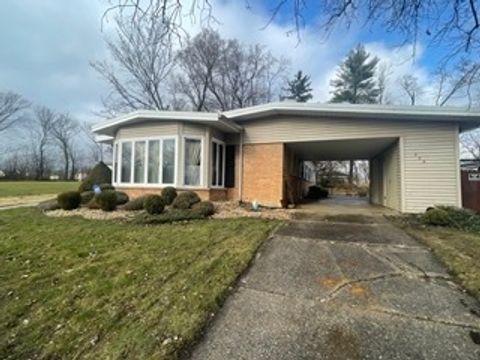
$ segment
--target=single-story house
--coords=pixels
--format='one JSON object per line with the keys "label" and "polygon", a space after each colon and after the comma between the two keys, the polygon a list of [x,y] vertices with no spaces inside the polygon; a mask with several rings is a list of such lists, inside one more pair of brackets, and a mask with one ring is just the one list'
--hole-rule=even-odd
{"label": "single-story house", "polygon": [[173,186],[180,190],[195,190],[203,199],[253,201],[268,206],[279,207],[298,200],[313,178],[304,167],[305,161],[365,159],[370,163],[370,201],[403,212],[423,212],[427,207],[437,204],[461,206],[461,190],[458,134],[480,126],[480,112],[441,107],[296,103],[280,102],[216,113],[172,111],[136,111],[95,125],[92,131],[113,145],[113,185],[132,196],[153,192],[167,186]]}

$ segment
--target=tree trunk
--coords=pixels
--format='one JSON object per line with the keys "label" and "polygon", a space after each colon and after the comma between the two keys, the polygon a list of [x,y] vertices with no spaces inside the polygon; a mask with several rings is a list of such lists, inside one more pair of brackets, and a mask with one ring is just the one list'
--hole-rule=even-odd
{"label": "tree trunk", "polygon": [[353,176],[354,164],[354,160],[350,160],[349,163],[349,171],[348,180],[350,185],[354,184],[353,183]]}

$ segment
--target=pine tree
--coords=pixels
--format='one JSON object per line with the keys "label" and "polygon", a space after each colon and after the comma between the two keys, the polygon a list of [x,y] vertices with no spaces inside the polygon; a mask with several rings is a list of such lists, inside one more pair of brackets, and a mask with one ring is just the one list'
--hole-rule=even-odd
{"label": "pine tree", "polygon": [[306,102],[312,98],[313,96],[311,92],[312,90],[311,85],[310,76],[306,75],[303,75],[302,71],[298,71],[292,80],[288,81],[288,87],[284,89],[288,94],[284,98],[294,100],[297,102]]}
{"label": "pine tree", "polygon": [[363,45],[358,45],[355,49],[351,50],[347,57],[341,65],[339,70],[336,74],[337,78],[331,81],[331,85],[335,88],[331,102],[337,103],[344,102],[355,104],[366,104],[377,103],[380,93],[375,80],[376,67],[379,61],[377,57],[370,59],[370,55],[365,49]]}

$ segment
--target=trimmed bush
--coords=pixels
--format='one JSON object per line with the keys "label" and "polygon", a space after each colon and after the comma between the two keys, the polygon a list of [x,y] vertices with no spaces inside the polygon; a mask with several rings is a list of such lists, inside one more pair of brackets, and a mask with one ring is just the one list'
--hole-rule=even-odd
{"label": "trimmed bush", "polygon": [[181,221],[201,220],[205,218],[204,216],[190,209],[171,209],[170,211],[160,214],[156,215],[152,215],[143,213],[138,214],[135,218],[133,222],[136,224],[145,225],[149,225],[171,223]]}
{"label": "trimmed bush", "polygon": [[122,207],[124,210],[131,211],[136,211],[143,210],[144,208],[144,204],[145,196],[141,196],[141,197],[136,198],[129,201]]}
{"label": "trimmed bush", "polygon": [[147,212],[147,213],[152,215],[157,214],[159,214],[163,212],[165,206],[163,198],[159,195],[149,195],[145,197],[144,202],[144,208]]}
{"label": "trimmed bush", "polygon": [[195,192],[191,191],[185,191],[187,192],[180,193],[174,200],[172,204],[173,208],[178,209],[185,209],[183,210],[189,209],[195,204],[200,202],[201,200],[200,198]]}
{"label": "trimmed bush", "polygon": [[81,196],[79,192],[77,191],[69,191],[61,193],[57,196],[57,200],[59,205],[61,209],[66,210],[72,210],[78,208],[81,202]]}
{"label": "trimmed bush", "polygon": [[127,194],[123,192],[117,191],[115,191],[116,196],[117,200],[116,204],[118,205],[122,205],[127,203],[129,200],[129,198]]}
{"label": "trimmed bush", "polygon": [[114,186],[112,184],[108,183],[103,183],[99,185],[99,186],[102,191],[115,190]]}
{"label": "trimmed bush", "polygon": [[81,204],[84,205],[88,204],[94,197],[95,195],[96,194],[92,191],[85,191],[80,194],[81,196]]}
{"label": "trimmed bush", "polygon": [[82,181],[79,187],[80,192],[88,191],[92,191],[94,184],[100,185],[101,184],[110,184],[112,176],[112,172],[105,163],[99,162],[90,172],[86,178]]}
{"label": "trimmed bush", "polygon": [[59,205],[57,200],[55,199],[51,199],[53,200],[47,200],[42,202],[38,204],[38,208],[41,210],[46,211],[50,211],[60,209],[60,205]]}
{"label": "trimmed bush", "polygon": [[115,191],[107,190],[109,191],[103,191],[100,193],[95,195],[95,199],[94,197],[95,202],[101,210],[106,211],[112,211],[116,209],[117,203],[117,197]]}
{"label": "trimmed bush", "polygon": [[165,205],[171,205],[174,200],[177,196],[177,192],[175,188],[173,187],[164,187],[166,188],[162,189],[161,195],[164,201]]}
{"label": "trimmed bush", "polygon": [[197,203],[192,206],[192,211],[201,215],[205,217],[209,217],[215,213],[215,208],[212,202],[208,201],[200,201],[202,202]]}
{"label": "trimmed bush", "polygon": [[446,210],[439,208],[433,208],[428,210],[423,214],[421,218],[422,222],[428,225],[443,226],[447,226],[451,224],[451,223],[448,212]]}
{"label": "trimmed bush", "polygon": [[329,194],[327,189],[324,188],[319,186],[310,186],[308,190],[307,197],[308,198],[314,200],[322,199],[327,198]]}
{"label": "trimmed bush", "polygon": [[357,191],[357,195],[360,197],[366,197],[368,194],[368,188],[366,187],[359,187]]}

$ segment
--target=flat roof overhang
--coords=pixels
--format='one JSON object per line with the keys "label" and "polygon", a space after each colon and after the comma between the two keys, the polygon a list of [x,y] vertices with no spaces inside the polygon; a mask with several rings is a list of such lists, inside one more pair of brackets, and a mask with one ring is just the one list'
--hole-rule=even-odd
{"label": "flat roof overhang", "polygon": [[335,140],[312,141],[304,142],[295,142],[286,144],[287,148],[292,150],[304,161],[334,161],[357,160],[366,160],[371,159],[378,155],[395,143],[399,139],[396,137],[386,137],[382,138],[355,139]]}
{"label": "flat roof overhang", "polygon": [[98,135],[115,136],[116,131],[121,127],[149,122],[156,123],[176,121],[186,122],[214,127],[223,132],[228,133],[239,133],[242,127],[229,120],[220,118],[218,114],[214,113],[196,112],[159,111],[155,111],[137,111],[107,120],[98,124],[92,126],[92,131]]}
{"label": "flat roof overhang", "polygon": [[228,111],[221,114],[223,118],[241,122],[262,118],[283,115],[310,117],[322,117],[358,119],[375,119],[400,121],[404,120],[413,121],[429,121],[458,123],[460,127],[461,132],[470,130],[480,126],[480,109],[472,109],[457,107],[419,106],[401,106],[370,104],[348,104],[344,103],[340,104],[328,103],[324,104],[316,103],[297,103],[288,102],[272,103]]}

